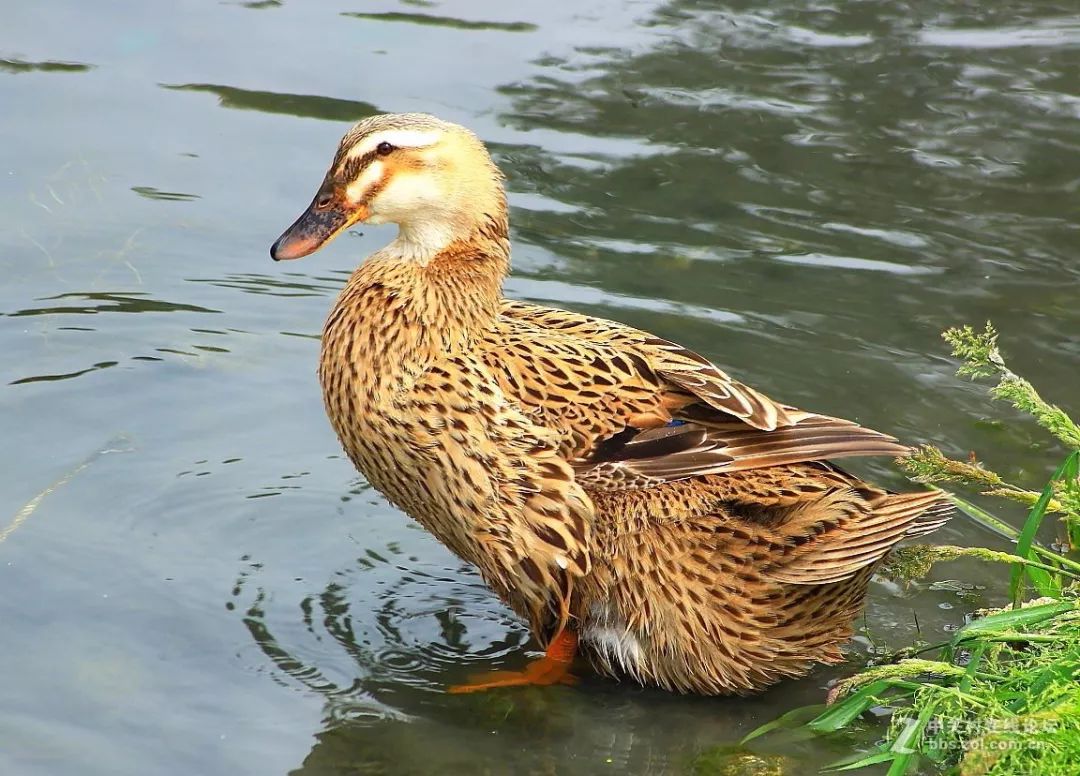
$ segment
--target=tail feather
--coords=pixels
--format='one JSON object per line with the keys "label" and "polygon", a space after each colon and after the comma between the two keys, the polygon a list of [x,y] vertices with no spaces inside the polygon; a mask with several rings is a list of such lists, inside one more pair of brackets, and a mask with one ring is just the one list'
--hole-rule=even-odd
{"label": "tail feather", "polygon": [[887,515],[897,520],[903,520],[905,516],[912,518],[904,534],[904,538],[917,538],[935,531],[947,522],[954,514],[955,508],[942,493],[935,491],[925,491],[915,493],[889,494],[872,503],[874,514],[883,516]]}
{"label": "tail feather", "polygon": [[869,510],[852,512],[840,493],[833,491],[802,508],[820,521],[821,530],[782,563],[767,573],[772,579],[793,584],[817,585],[840,581],[881,560],[901,540],[925,535],[938,528],[951,517],[953,510],[942,494],[935,492],[883,494],[869,502]]}

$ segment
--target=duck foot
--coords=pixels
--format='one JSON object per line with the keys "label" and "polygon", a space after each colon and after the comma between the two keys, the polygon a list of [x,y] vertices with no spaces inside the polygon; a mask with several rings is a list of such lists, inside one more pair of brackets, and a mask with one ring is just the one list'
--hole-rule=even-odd
{"label": "duck foot", "polygon": [[452,694],[460,694],[484,691],[495,688],[518,686],[545,686],[557,684],[575,684],[579,679],[569,673],[576,651],[577,635],[568,630],[563,630],[558,633],[549,644],[544,656],[529,663],[523,671],[490,671],[470,676],[468,683],[450,686],[447,691]]}

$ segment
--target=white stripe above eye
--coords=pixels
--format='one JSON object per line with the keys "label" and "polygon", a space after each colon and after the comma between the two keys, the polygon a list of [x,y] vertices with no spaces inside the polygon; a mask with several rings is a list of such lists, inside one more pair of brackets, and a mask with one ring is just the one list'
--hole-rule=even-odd
{"label": "white stripe above eye", "polygon": [[386,142],[397,148],[422,148],[432,145],[439,139],[441,132],[437,130],[387,129],[375,133],[365,138],[348,152],[347,158],[352,159],[364,156],[374,151],[381,143]]}

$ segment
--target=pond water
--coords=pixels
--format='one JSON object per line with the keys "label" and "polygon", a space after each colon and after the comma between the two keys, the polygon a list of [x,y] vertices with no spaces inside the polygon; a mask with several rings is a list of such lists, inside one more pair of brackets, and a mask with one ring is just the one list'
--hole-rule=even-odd
{"label": "pond water", "polygon": [[[173,2],[49,0],[0,7],[0,352],[3,458],[0,479],[0,772],[7,774],[705,773],[707,757],[783,711],[822,699],[825,686],[853,666],[821,670],[750,699],[685,698],[589,678],[577,687],[449,697],[443,688],[477,670],[520,665],[531,646],[525,629],[466,567],[368,487],[343,458],[324,417],[315,372],[319,328],[337,290],[360,259],[393,236],[385,227],[355,231],[306,261],[273,266],[266,249],[307,203],[349,122],[379,111],[426,110],[476,129],[508,175],[516,251],[506,294],[623,320],[694,348],[772,396],[966,456],[970,450],[1008,475],[1035,486],[1062,453],[1030,424],[989,403],[983,387],[958,380],[938,332],[950,325],[995,320],[1011,363],[1070,411],[1079,412],[1080,18],[1073,3],[867,2],[581,0],[572,2],[290,0]],[[939,639],[976,607],[1001,601],[1000,572],[956,562],[907,589],[875,582],[862,635],[851,645],[854,666],[877,644]],[[843,744],[810,740],[774,749],[765,738],[752,749],[793,774],[846,753]],[[961,517],[936,534],[940,542],[1004,545]],[[859,469],[896,488],[906,484],[888,461],[869,461]]]}

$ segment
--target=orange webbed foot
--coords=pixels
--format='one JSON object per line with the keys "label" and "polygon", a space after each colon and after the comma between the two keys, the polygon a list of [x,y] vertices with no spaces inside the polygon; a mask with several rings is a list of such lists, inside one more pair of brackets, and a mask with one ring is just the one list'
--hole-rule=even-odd
{"label": "orange webbed foot", "polygon": [[574,684],[579,680],[569,672],[576,651],[577,637],[573,632],[563,630],[553,638],[543,657],[529,663],[523,671],[493,671],[471,676],[468,683],[450,686],[447,691],[452,694],[460,694],[485,691],[490,689],[517,686],[546,686],[558,684]]}

